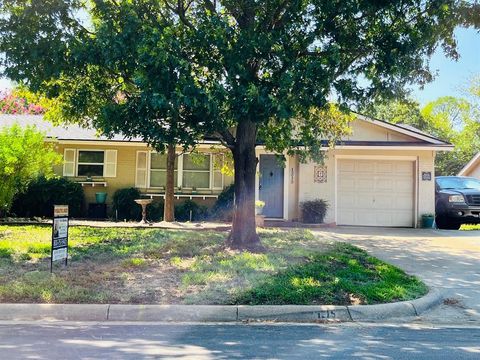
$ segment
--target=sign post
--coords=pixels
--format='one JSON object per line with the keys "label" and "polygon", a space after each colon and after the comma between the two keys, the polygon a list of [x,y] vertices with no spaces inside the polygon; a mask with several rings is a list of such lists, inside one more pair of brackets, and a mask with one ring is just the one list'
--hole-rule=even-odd
{"label": "sign post", "polygon": [[54,214],[52,228],[52,237],[51,258],[50,271],[53,271],[53,261],[64,260],[66,267],[68,263],[68,229],[69,225],[68,212],[68,205],[54,205]]}

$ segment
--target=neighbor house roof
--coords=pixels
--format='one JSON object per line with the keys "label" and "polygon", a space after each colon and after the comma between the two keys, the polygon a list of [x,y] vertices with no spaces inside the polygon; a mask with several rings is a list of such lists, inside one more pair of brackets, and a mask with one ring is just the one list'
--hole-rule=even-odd
{"label": "neighbor house roof", "polygon": [[462,168],[458,174],[458,176],[465,176],[471,172],[471,170],[478,166],[479,166],[480,160],[480,152],[479,152]]}

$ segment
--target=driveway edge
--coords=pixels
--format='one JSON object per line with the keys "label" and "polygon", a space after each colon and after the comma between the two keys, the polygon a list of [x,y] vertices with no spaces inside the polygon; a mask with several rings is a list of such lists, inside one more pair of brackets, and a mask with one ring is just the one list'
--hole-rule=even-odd
{"label": "driveway edge", "polygon": [[429,293],[423,297],[415,300],[385,304],[349,306],[317,305],[260,305],[256,306],[244,305],[135,305],[113,304],[0,304],[0,321],[25,321],[46,320],[69,321],[139,321],[146,322],[150,321],[165,322],[233,322],[270,321],[293,322],[347,322],[356,321],[371,322],[393,318],[417,316],[441,303],[443,298],[439,290],[431,289]]}

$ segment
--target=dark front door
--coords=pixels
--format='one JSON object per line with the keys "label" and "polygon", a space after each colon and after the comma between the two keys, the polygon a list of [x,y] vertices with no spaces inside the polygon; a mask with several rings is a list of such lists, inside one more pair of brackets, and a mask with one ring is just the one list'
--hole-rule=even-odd
{"label": "dark front door", "polygon": [[260,186],[259,193],[259,197],[261,201],[265,202],[265,206],[263,210],[263,215],[270,218],[283,218],[284,183],[284,169],[277,159],[275,155],[260,155],[260,177],[259,182]]}

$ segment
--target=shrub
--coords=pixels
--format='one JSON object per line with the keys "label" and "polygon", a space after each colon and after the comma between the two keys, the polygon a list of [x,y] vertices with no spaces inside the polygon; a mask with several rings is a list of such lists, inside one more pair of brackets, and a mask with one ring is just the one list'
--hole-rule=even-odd
{"label": "shrub", "polygon": [[225,220],[231,220],[234,207],[234,184],[232,184],[227,187],[219,194],[218,198],[213,207],[211,217],[216,219]]}
{"label": "shrub", "polygon": [[329,206],[327,201],[320,199],[305,201],[300,204],[301,216],[303,223],[323,223],[325,216]]}
{"label": "shrub", "polygon": [[44,177],[39,177],[29,185],[26,191],[16,197],[11,209],[11,213],[21,217],[30,217],[34,216],[43,217],[53,217],[53,205],[58,204],[65,205],[69,205],[69,214],[73,217],[81,217],[84,200],[84,192],[81,185],[65,178],[57,178],[47,179]]}
{"label": "shrub", "polygon": [[190,211],[192,216],[192,221],[197,221],[204,220],[208,215],[208,209],[206,206],[202,206],[189,199],[184,202],[180,204],[175,206],[175,219],[178,221],[190,221]]}
{"label": "shrub", "polygon": [[137,220],[137,221],[141,219],[141,207],[134,200],[141,198],[141,194],[139,190],[135,188],[131,187],[117,190],[113,196],[113,216],[119,220]]}
{"label": "shrub", "polygon": [[164,210],[164,201],[162,200],[160,201],[155,201],[148,205],[147,208],[147,219],[151,221],[157,222],[163,220]]}
{"label": "shrub", "polygon": [[55,151],[52,143],[44,141],[45,135],[37,130],[34,126],[28,126],[24,129],[18,125],[14,125],[9,127],[0,128],[0,216],[10,212],[15,197],[27,191],[29,184],[33,182],[40,176],[45,176],[51,179],[54,175],[53,166],[61,162],[61,156]]}

